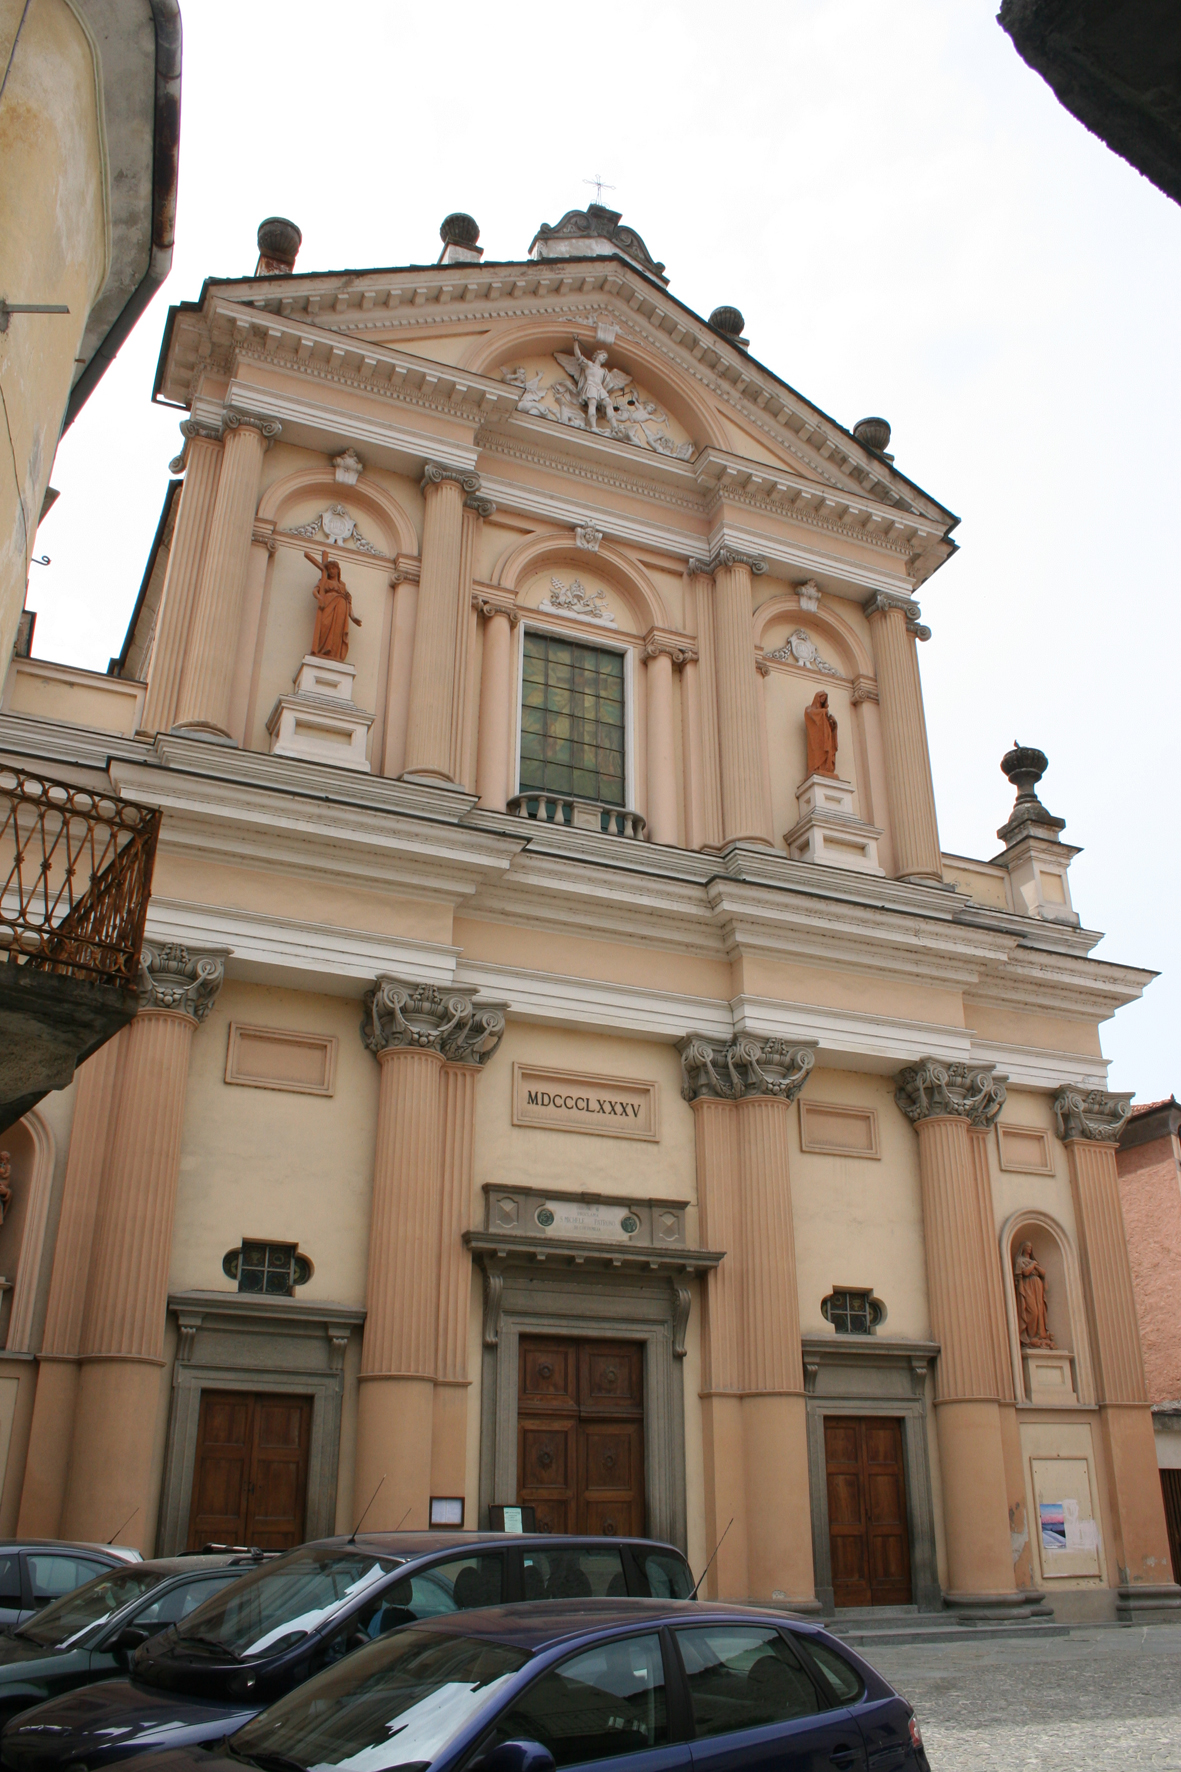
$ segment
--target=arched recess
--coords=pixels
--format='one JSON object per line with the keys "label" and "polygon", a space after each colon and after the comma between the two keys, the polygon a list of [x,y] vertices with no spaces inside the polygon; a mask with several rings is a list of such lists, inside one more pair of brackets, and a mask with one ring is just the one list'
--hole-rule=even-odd
{"label": "arched recess", "polygon": [[365,537],[376,545],[380,542],[390,558],[400,554],[419,555],[419,540],[414,524],[397,500],[384,488],[363,474],[354,486],[344,486],[337,482],[330,465],[293,472],[275,482],[264,491],[257,513],[260,520],[274,522],[276,529],[282,529],[297,505],[315,497],[324,499],[324,507],[338,503],[346,506],[352,515],[369,518],[379,533]]}
{"label": "arched recess", "polygon": [[533,535],[509,553],[498,569],[495,582],[503,588],[515,591],[533,574],[551,567],[570,566],[593,569],[615,589],[631,611],[636,633],[642,635],[651,627],[669,626],[666,608],[657,588],[638,565],[621,550],[609,543],[603,543],[589,561],[586,552],[578,547],[572,534],[552,534]]}
{"label": "arched recess", "polygon": [[[729,450],[732,446],[721,416],[705,394],[644,342],[622,334],[608,347],[610,368],[623,368],[678,421],[699,447],[710,446]],[[593,329],[584,321],[531,320],[474,339],[462,367],[488,376],[519,361],[522,357],[550,355],[556,350],[570,351],[574,338],[585,355],[598,348]]]}
{"label": "arched recess", "polygon": [[13,1197],[0,1230],[0,1256],[5,1268],[16,1268],[4,1276],[14,1283],[5,1347],[6,1352],[30,1352],[34,1311],[54,1172],[55,1146],[51,1129],[35,1109],[2,1136],[4,1147],[11,1153]]}
{"label": "arched recess", "polygon": [[787,619],[792,627],[803,626],[819,642],[827,641],[834,655],[832,660],[849,679],[861,676],[875,677],[875,668],[871,654],[861,638],[847,621],[836,612],[822,609],[814,613],[802,611],[796,593],[784,593],[767,600],[756,609],[753,620],[753,636],[756,646],[764,646],[764,636],[775,621]]}
{"label": "arched recess", "polygon": [[[1072,1241],[1064,1229],[1053,1217],[1037,1209],[1021,1208],[1008,1217],[999,1235],[1011,1358],[1013,1367],[1014,1393],[1020,1401],[1026,1396],[1013,1273],[1014,1253],[1027,1238],[1034,1244],[1034,1256],[1047,1271],[1047,1313],[1050,1331],[1064,1352],[1068,1348],[1073,1357],[1076,1392],[1080,1403],[1093,1406],[1096,1400],[1080,1268]],[[1061,1338],[1064,1332],[1069,1337],[1065,1345]]]}

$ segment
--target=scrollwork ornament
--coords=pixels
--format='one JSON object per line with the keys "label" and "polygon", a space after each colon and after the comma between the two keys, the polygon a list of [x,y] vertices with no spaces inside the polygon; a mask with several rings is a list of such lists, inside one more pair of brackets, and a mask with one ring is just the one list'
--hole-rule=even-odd
{"label": "scrollwork ornament", "polygon": [[482,483],[479,474],[472,471],[452,467],[429,460],[425,465],[421,487],[424,493],[431,487],[440,485],[446,481],[452,481],[458,484],[465,495],[474,495],[480,492]]}
{"label": "scrollwork ornament", "polygon": [[269,443],[278,438],[283,428],[279,421],[252,414],[240,412],[233,409],[226,409],[224,416],[225,429],[232,431],[244,426],[258,430],[264,439]]}
{"label": "scrollwork ornament", "polygon": [[1116,1143],[1131,1111],[1133,1093],[1113,1093],[1098,1089],[1085,1090],[1066,1084],[1059,1091],[1053,1103],[1058,1136],[1063,1141],[1081,1139],[1096,1142]]}
{"label": "scrollwork ornament", "polygon": [[970,1065],[955,1061],[946,1063],[927,1056],[917,1064],[901,1071],[896,1078],[895,1103],[913,1124],[934,1117],[960,1117],[980,1128],[988,1128],[997,1119],[1006,1101],[1005,1077],[996,1075],[991,1065]]}
{"label": "scrollwork ornament", "polygon": [[724,545],[714,555],[710,563],[710,574],[716,573],[719,568],[737,566],[746,566],[754,576],[761,576],[768,571],[768,561],[759,555],[733,549]]}
{"label": "scrollwork ornament", "polygon": [[200,1025],[207,1017],[224,981],[224,966],[230,950],[191,950],[179,943],[164,944],[158,947],[145,943],[142,950],[138,991],[140,1010],[172,1010],[187,1014]]}
{"label": "scrollwork ornament", "polygon": [[679,1044],[683,1075],[682,1096],[689,1103],[703,1098],[733,1101],[762,1097],[790,1102],[795,1099],[814,1066],[816,1042],[795,1042],[773,1037],[742,1034],[723,1042],[701,1034],[692,1034]]}
{"label": "scrollwork ornament", "polygon": [[388,975],[379,978],[364,998],[365,1018],[361,1025],[362,1042],[376,1055],[391,1049],[414,1049],[437,1052],[448,1062],[482,1066],[496,1051],[505,1033],[507,1005],[500,1003],[475,1003],[476,989],[443,989],[431,984],[404,982]]}

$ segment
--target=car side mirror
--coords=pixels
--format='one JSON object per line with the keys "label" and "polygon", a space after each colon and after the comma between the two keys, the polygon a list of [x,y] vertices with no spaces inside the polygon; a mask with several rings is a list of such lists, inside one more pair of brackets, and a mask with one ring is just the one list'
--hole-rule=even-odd
{"label": "car side mirror", "polygon": [[501,1743],[490,1751],[479,1764],[479,1772],[555,1772],[555,1762],[552,1753],[541,1744],[535,1741],[519,1739]]}
{"label": "car side mirror", "polygon": [[113,1651],[130,1654],[150,1638],[153,1632],[144,1625],[127,1624],[110,1646]]}

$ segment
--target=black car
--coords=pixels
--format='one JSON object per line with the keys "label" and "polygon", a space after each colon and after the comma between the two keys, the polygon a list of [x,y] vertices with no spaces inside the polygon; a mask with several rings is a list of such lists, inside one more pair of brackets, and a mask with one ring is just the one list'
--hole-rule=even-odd
{"label": "black car", "polygon": [[256,1566],[262,1553],[225,1553],[143,1561],[111,1568],[27,1619],[25,1623],[0,1634],[0,1722],[56,1696],[127,1671],[133,1652],[153,1635],[185,1617],[227,1583],[238,1580],[247,1569]]}
{"label": "black car", "polygon": [[397,1627],[479,1607],[515,1602],[625,1596],[686,1597],[693,1591],[693,1577],[680,1551],[652,1541],[449,1532],[376,1534],[322,1541],[300,1547],[255,1570],[136,1651],[129,1680],[107,1682],[40,1705],[9,1723],[0,1739],[0,1760],[13,1772],[93,1771],[111,1762],[162,1747],[216,1740],[239,1728],[267,1704],[356,1649]]}
{"label": "black car", "polygon": [[547,1772],[594,1765],[598,1772],[896,1772],[930,1772],[913,1709],[865,1661],[822,1629],[752,1607],[636,1600],[584,1600],[545,1606],[510,1606],[435,1617],[363,1648],[271,1706],[219,1748],[183,1748],[151,1756],[147,1772],[469,1772]]}
{"label": "black car", "polygon": [[56,1540],[27,1539],[0,1541],[0,1628],[19,1625],[41,1608],[76,1589],[104,1571],[141,1562],[140,1552],[128,1547]]}

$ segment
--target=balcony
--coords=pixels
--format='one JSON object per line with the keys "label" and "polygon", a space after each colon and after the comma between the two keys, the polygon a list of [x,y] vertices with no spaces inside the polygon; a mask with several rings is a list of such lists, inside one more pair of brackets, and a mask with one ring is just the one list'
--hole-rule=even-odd
{"label": "balcony", "polygon": [[643,841],[647,821],[637,812],[562,795],[532,791],[511,796],[507,803],[508,813],[524,818]]}
{"label": "balcony", "polygon": [[49,1091],[67,1086],[76,1067],[136,1014],[140,957],[160,821],[159,811],[10,767],[0,767],[0,1133],[12,1125]]}

